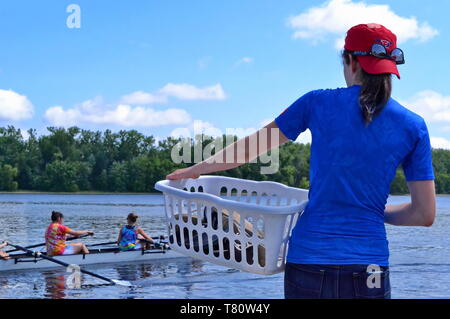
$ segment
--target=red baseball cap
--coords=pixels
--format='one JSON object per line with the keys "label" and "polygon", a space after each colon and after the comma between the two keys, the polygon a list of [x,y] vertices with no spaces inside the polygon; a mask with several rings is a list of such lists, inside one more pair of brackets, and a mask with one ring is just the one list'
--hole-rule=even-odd
{"label": "red baseball cap", "polygon": [[[352,27],[347,33],[345,41],[345,49],[351,51],[359,51],[370,52],[373,45],[377,43],[383,45],[386,49],[387,53],[390,54],[397,46],[397,39],[396,35],[382,25],[372,23],[370,24],[362,24]],[[383,59],[371,56],[356,56],[363,70],[370,74],[381,74],[386,73],[395,74],[400,80],[400,75],[395,61],[387,59]]]}

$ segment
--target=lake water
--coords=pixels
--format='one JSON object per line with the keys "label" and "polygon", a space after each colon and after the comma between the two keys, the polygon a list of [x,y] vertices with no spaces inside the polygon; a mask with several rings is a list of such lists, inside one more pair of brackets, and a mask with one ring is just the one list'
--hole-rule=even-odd
{"label": "lake water", "polygon": [[[265,277],[246,273],[203,262],[185,258],[169,261],[162,261],[154,263],[88,266],[87,269],[109,278],[132,281],[134,286],[130,288],[118,286],[102,286],[103,281],[87,276],[83,276],[84,289],[69,289],[65,287],[65,269],[54,270],[0,273],[0,298],[283,298],[283,274]],[[130,212],[135,212],[140,215],[140,224],[152,235],[165,233],[163,197],[159,195],[58,195],[36,194],[0,194],[0,240],[6,239],[14,243],[26,245],[42,242],[44,230],[48,224],[51,210],[58,210],[64,213],[67,225],[75,229],[87,229],[95,231],[95,237],[83,240],[87,243],[111,241],[116,239],[119,225],[123,225],[126,215]],[[438,197],[438,208],[436,221],[432,228],[409,227],[387,227],[391,253],[391,281],[393,298],[450,298],[450,247],[449,243],[450,223],[450,197]],[[389,199],[389,203],[400,203],[408,201],[410,197],[396,196]]]}

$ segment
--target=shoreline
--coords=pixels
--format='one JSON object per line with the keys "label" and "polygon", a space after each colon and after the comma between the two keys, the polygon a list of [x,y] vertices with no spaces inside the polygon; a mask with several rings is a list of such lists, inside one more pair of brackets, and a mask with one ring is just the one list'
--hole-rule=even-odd
{"label": "shoreline", "polygon": [[5,191],[0,191],[0,194],[22,194],[26,195],[30,194],[49,195],[160,195],[163,193],[159,192],[140,193],[128,192],[112,192],[92,191],[70,192],[55,192],[37,191],[33,191],[22,190],[18,191],[11,192]]}
{"label": "shoreline", "polygon": [[[158,191],[145,193],[139,192],[113,192],[91,191],[69,192],[56,192],[38,191],[20,190],[12,192],[6,191],[0,191],[0,194],[23,194],[25,195],[30,194],[53,195],[162,195],[162,193]],[[391,194],[388,196],[408,196],[411,194]],[[450,194],[436,194],[436,196],[445,197],[450,197]]]}

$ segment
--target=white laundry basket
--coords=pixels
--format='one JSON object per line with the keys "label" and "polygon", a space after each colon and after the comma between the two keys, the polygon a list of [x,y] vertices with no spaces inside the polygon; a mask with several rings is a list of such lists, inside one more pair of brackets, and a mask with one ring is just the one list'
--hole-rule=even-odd
{"label": "white laundry basket", "polygon": [[308,191],[290,187],[275,182],[259,182],[226,177],[212,176],[203,176],[197,179],[188,179],[176,181],[170,181],[166,180],[156,183],[155,188],[165,194],[165,208],[169,231],[169,238],[172,249],[185,255],[224,266],[258,274],[269,275],[283,271],[286,257],[288,240],[299,215],[305,208],[308,198]]}

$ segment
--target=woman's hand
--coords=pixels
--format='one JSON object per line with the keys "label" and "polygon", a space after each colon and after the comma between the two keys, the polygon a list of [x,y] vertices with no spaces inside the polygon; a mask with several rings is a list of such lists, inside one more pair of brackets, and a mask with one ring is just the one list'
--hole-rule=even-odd
{"label": "woman's hand", "polygon": [[193,178],[191,179],[196,179],[200,176],[200,172],[199,174],[194,167],[190,167],[188,168],[178,169],[173,172],[165,177],[169,180],[175,180]]}

